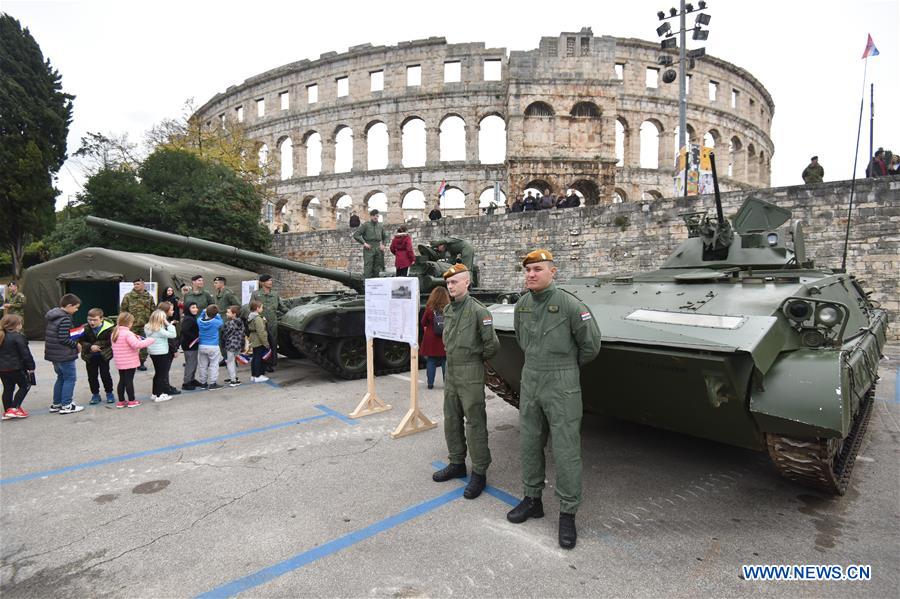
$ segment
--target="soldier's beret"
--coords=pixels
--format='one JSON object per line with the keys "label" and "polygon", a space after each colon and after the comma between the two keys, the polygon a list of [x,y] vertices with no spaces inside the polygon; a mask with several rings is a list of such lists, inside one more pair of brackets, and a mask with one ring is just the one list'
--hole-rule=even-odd
{"label": "soldier's beret", "polygon": [[368,213],[372,216],[378,215],[379,213],[380,212],[376,209],[373,209]]}
{"label": "soldier's beret", "polygon": [[812,156],[811,158],[811,162],[812,161],[818,160],[818,156]]}
{"label": "soldier's beret", "polygon": [[269,274],[263,274],[258,277],[259,282],[264,282],[268,281],[272,279],[272,276]]}
{"label": "soldier's beret", "polygon": [[224,282],[227,282],[225,277],[221,276],[217,276],[214,278],[214,282],[220,281]]}
{"label": "soldier's beret", "polygon": [[132,280],[133,283],[144,282],[144,280],[142,277],[138,277]]}
{"label": "soldier's beret", "polygon": [[198,274],[191,277],[191,282],[196,281],[203,278],[203,276]]}
{"label": "soldier's beret", "polygon": [[534,263],[546,261],[553,261],[554,259],[552,254],[549,250],[543,249],[536,249],[526,255],[522,263],[523,266]]}
{"label": "soldier's beret", "polygon": [[453,276],[463,272],[467,272],[468,268],[462,263],[457,263],[450,267],[447,271],[443,273],[443,278],[446,280]]}

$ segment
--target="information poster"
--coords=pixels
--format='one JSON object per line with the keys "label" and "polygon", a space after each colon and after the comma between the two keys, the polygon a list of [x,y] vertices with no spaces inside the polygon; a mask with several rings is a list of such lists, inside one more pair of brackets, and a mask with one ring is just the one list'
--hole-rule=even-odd
{"label": "information poster", "polygon": [[[144,282],[145,288],[150,294],[154,301],[154,306],[159,303],[158,296],[158,282]],[[133,289],[134,285],[132,282],[119,282],[119,306],[120,306],[125,295]]]}
{"label": "information poster", "polygon": [[249,304],[251,300],[251,296],[253,292],[258,290],[259,282],[258,280],[250,280],[246,281],[242,281],[241,285],[241,289],[242,295],[241,300],[243,305]]}
{"label": "information poster", "polygon": [[414,347],[418,347],[418,335],[419,295],[418,278],[410,277],[394,277],[392,278],[371,278],[365,280],[365,332],[367,338],[377,338],[408,343]]}
{"label": "information poster", "polygon": [[[687,158],[688,162],[687,175],[687,195],[708,194],[714,193],[714,186],[713,182],[710,155],[715,149],[692,144]],[[684,196],[686,148],[682,148],[676,161],[675,192],[676,197]]]}

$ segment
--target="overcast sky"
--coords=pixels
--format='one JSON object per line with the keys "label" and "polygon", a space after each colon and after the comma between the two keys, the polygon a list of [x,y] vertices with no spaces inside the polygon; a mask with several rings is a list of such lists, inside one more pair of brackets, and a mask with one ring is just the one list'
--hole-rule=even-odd
{"label": "overcast sky", "polygon": [[[141,142],[145,131],[163,118],[177,116],[186,99],[193,97],[199,106],[216,93],[248,77],[283,64],[364,43],[394,45],[400,41],[443,35],[451,43],[482,41],[489,46],[521,51],[536,48],[540,38],[591,26],[595,34],[656,40],[657,12],[676,4],[675,0],[572,1],[564,3],[519,1],[515,3],[459,0],[450,3],[406,2],[308,2],[168,0],[142,1],[3,1],[0,8],[29,28],[45,54],[61,74],[64,90],[76,96],[68,150],[73,154],[85,132],[127,133],[132,140]],[[764,1],[708,0],[708,12],[712,17],[707,52],[744,68],[757,77],[774,97],[772,185],[797,185],[810,156],[818,153],[827,181],[851,178],[865,62],[860,59],[870,32],[881,54],[869,60],[867,81],[875,84],[875,145],[900,151],[900,66],[897,59],[900,17],[900,1]],[[80,190],[83,176],[71,159],[59,174],[60,205]],[[858,172],[862,175],[868,151],[868,82]]]}

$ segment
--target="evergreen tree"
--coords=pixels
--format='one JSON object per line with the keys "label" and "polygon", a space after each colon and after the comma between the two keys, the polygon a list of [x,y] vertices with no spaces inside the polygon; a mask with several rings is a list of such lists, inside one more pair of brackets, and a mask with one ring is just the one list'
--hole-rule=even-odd
{"label": "evergreen tree", "polygon": [[41,49],[27,28],[23,29],[18,21],[5,13],[0,13],[0,174],[0,216],[0,244],[9,248],[12,257],[14,275],[20,276],[25,248],[30,238],[41,235],[53,227],[55,203],[58,192],[53,186],[52,177],[61,167],[66,158],[66,139],[71,121],[73,96],[63,92],[60,75],[43,56]]}

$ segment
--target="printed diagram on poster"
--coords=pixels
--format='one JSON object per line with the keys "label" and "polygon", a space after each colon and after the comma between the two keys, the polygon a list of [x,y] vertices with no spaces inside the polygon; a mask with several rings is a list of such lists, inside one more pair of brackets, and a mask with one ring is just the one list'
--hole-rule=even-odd
{"label": "printed diagram on poster", "polygon": [[418,346],[419,284],[418,278],[406,277],[395,277],[391,278],[371,278],[365,280],[365,334],[368,339],[376,338],[407,343],[414,347]]}
{"label": "printed diagram on poster", "polygon": [[259,284],[259,280],[250,280],[248,281],[242,281],[241,285],[241,289],[242,295],[241,300],[243,305],[249,304],[251,297],[252,293],[258,290]]}
{"label": "printed diagram on poster", "polygon": [[[119,304],[120,306],[125,295],[133,289],[134,285],[132,282],[119,282]],[[154,306],[158,303],[158,282],[145,282],[145,288],[154,299]]]}

